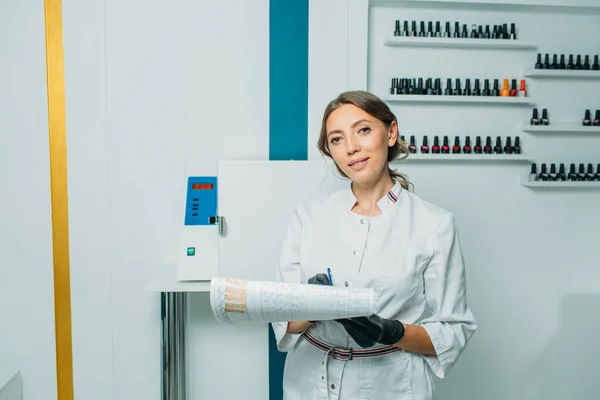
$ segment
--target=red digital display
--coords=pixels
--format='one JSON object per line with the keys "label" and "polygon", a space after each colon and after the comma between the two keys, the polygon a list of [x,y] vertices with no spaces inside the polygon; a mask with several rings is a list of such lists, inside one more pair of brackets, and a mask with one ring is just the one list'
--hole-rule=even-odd
{"label": "red digital display", "polygon": [[196,184],[192,184],[192,189],[195,190],[209,190],[213,189],[213,184],[202,184],[198,183]]}

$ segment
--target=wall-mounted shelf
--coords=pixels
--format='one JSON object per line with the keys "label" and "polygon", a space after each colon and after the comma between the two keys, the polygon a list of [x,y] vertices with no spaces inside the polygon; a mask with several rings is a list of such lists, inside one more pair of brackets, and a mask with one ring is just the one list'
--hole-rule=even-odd
{"label": "wall-mounted shelf", "polygon": [[392,36],[383,39],[384,45],[389,46],[414,47],[456,48],[492,49],[537,49],[536,45],[529,43],[522,42],[518,40],[494,39],[443,38],[433,37],[422,37]]}
{"label": "wall-mounted shelf", "polygon": [[399,7],[412,7],[427,8],[439,10],[440,7],[458,9],[468,9],[491,10],[503,11],[514,10],[532,10],[555,11],[567,13],[586,14],[596,14],[600,13],[600,5],[594,0],[487,0],[371,0],[369,5],[374,6]]}
{"label": "wall-mounted shelf", "polygon": [[167,264],[154,273],[143,287],[143,290],[155,292],[210,292],[210,281],[197,281],[181,282],[176,279],[176,265]]}
{"label": "wall-mounted shelf", "polygon": [[600,79],[600,71],[594,70],[573,70],[551,69],[527,69],[523,71],[523,77],[540,78],[551,78],[574,79]]}
{"label": "wall-mounted shelf", "polygon": [[395,161],[393,162],[412,162],[414,161],[418,162],[422,161],[431,162],[461,161],[497,162],[532,162],[532,160],[521,154],[428,154],[414,153],[409,155],[407,159]]}
{"label": "wall-mounted shelf", "polygon": [[387,95],[385,98],[386,101],[394,102],[415,103],[454,103],[477,104],[510,105],[534,105],[533,101],[528,98],[487,96],[460,96],[438,95]]}
{"label": "wall-mounted shelf", "polygon": [[524,186],[534,188],[591,188],[600,189],[600,182],[596,181],[529,181],[528,175],[522,175],[521,178],[521,184]]}
{"label": "wall-mounted shelf", "polygon": [[525,121],[521,123],[521,130],[526,132],[539,133],[573,133],[600,134],[600,126],[584,126],[580,123],[570,122],[553,122],[549,125],[530,125],[530,123]]}

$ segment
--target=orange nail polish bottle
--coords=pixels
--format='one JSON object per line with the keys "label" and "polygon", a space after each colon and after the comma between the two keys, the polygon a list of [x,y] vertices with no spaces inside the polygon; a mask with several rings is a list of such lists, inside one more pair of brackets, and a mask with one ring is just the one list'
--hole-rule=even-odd
{"label": "orange nail polish bottle", "polygon": [[520,82],[520,89],[518,93],[518,97],[527,97],[526,82],[523,78]]}
{"label": "orange nail polish bottle", "polygon": [[500,93],[500,96],[503,97],[509,97],[509,88],[508,79],[504,79],[503,82],[503,87]]}

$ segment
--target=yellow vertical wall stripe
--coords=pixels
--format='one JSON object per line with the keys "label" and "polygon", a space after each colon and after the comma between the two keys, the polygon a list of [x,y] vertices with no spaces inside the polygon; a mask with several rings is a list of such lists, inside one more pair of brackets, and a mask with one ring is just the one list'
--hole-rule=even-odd
{"label": "yellow vertical wall stripe", "polygon": [[62,23],[62,0],[44,0],[45,14],[46,56],[48,107],[51,193],[54,281],[56,348],[57,388],[58,400],[74,400],[73,381],[70,279],[70,264],[68,218],[67,152],[66,147],[66,115],[64,73],[64,53]]}

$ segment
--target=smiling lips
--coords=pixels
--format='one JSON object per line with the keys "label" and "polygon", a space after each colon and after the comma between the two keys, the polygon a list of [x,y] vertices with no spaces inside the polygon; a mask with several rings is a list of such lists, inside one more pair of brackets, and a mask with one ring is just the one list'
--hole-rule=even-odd
{"label": "smiling lips", "polygon": [[369,158],[367,156],[366,158],[362,158],[351,161],[348,165],[351,169],[356,170],[358,170],[362,168],[366,165],[366,163]]}

